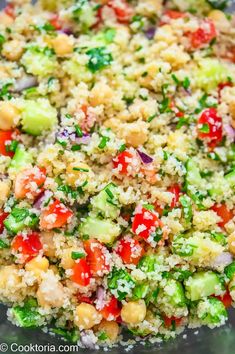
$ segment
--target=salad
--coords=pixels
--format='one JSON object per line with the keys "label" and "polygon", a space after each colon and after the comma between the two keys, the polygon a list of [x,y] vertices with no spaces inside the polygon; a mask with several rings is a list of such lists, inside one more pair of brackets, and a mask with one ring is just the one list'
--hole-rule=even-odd
{"label": "salad", "polygon": [[[174,337],[185,329],[206,326],[211,328],[223,325],[228,317],[227,310],[235,301],[235,17],[224,13],[227,1],[215,0],[162,0],[42,0],[33,5],[28,0],[13,0],[0,13],[0,301],[8,305],[8,317],[15,325],[27,328],[37,327],[44,328],[84,347],[114,346],[118,343],[129,345],[135,340],[157,342]],[[124,341],[122,336],[128,332],[130,340]]]}

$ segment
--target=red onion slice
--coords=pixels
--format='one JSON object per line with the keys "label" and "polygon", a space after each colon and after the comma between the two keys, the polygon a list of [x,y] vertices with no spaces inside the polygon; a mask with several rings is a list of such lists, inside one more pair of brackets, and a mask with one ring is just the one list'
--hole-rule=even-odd
{"label": "red onion slice", "polygon": [[84,332],[86,331],[81,331],[80,336],[80,340],[82,345],[86,348],[91,349],[95,349],[96,347],[97,338],[95,336],[90,330],[89,333]]}
{"label": "red onion slice", "polygon": [[148,155],[145,153],[137,149],[137,151],[141,159],[144,164],[149,164],[153,162],[153,158]]}
{"label": "red onion slice", "polygon": [[105,306],[105,300],[106,292],[104,288],[100,286],[97,290],[96,295],[97,298],[96,303],[96,307],[99,311],[100,310]]}
{"label": "red onion slice", "polygon": [[151,27],[147,29],[145,33],[145,35],[149,40],[153,39],[156,31],[156,27]]}
{"label": "red onion slice", "polygon": [[20,92],[26,89],[33,88],[31,87],[36,87],[38,84],[36,77],[35,77],[31,75],[26,75],[21,78],[17,80],[13,86],[13,91],[16,92]]}
{"label": "red onion slice", "polygon": [[224,125],[224,129],[227,136],[229,138],[234,141],[235,139],[235,129],[230,125]]}
{"label": "red onion slice", "polygon": [[40,195],[36,200],[34,203],[33,207],[36,209],[40,210],[42,207],[45,201],[46,201],[54,194],[51,191],[47,190],[45,191],[41,194]]}
{"label": "red onion slice", "polygon": [[219,255],[212,261],[211,266],[216,267],[224,266],[222,267],[224,267],[230,264],[231,262],[232,264],[233,259],[232,255],[228,252],[223,252]]}

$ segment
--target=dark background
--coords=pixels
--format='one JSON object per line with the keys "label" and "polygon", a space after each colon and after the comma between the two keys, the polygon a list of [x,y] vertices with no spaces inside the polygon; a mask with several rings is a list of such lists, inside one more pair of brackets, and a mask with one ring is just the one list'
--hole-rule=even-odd
{"label": "dark background", "polygon": [[[106,353],[113,354],[122,354],[126,353],[133,354],[235,354],[235,309],[232,309],[229,314],[229,320],[225,326],[218,328],[212,330],[206,327],[199,328],[201,329],[188,330],[183,333],[187,335],[186,339],[182,334],[175,339],[164,343],[147,346],[137,345],[131,350],[127,352],[123,347],[117,347],[110,350]],[[6,319],[6,307],[0,304],[0,349],[1,347],[1,343],[7,343],[9,346],[13,343],[25,345],[32,343],[33,344],[44,345],[53,344],[57,346],[68,344],[56,336],[50,336],[44,333],[40,330],[24,329],[14,326]],[[77,354],[100,354],[103,350],[94,351],[86,349],[81,349]],[[5,1],[0,0],[0,8],[4,7]],[[230,11],[235,8],[235,0],[233,0]],[[64,353],[73,354],[77,352],[69,352],[65,349]],[[13,353],[9,348],[5,353],[9,354]],[[26,352],[21,352],[22,354],[26,354]],[[27,353],[32,353],[32,351]]]}

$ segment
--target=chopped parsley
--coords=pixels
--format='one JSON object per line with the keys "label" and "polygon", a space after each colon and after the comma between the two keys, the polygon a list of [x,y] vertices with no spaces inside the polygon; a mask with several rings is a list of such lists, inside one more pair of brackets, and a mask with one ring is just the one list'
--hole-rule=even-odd
{"label": "chopped parsley", "polygon": [[167,113],[172,111],[170,107],[170,100],[168,96],[167,98],[167,92],[168,84],[164,84],[163,86],[162,84],[162,94],[163,98],[161,102],[159,104],[159,111],[162,115],[162,113]]}
{"label": "chopped parsley", "polygon": [[72,151],[77,151],[81,150],[81,145],[75,144],[77,145],[73,145],[71,148]]}
{"label": "chopped parsley", "polygon": [[98,339],[101,341],[104,341],[108,339],[108,334],[107,336],[106,332],[102,331],[104,332],[100,332],[98,335]]}
{"label": "chopped parsley", "polygon": [[108,141],[110,141],[110,138],[106,136],[103,136],[102,135],[101,140],[98,146],[99,149],[104,149],[106,146]]}
{"label": "chopped parsley", "polygon": [[1,239],[0,240],[0,249],[5,249],[9,248],[9,246],[6,242]]}
{"label": "chopped parsley", "polygon": [[38,31],[42,33],[42,32],[50,34],[50,33],[54,33],[56,29],[51,23],[47,22],[45,24],[41,25],[33,25],[33,28]]}
{"label": "chopped parsley", "polygon": [[13,97],[12,96],[9,92],[9,89],[12,85],[12,83],[9,83],[5,84],[1,87],[0,92],[0,99],[2,100],[6,99],[9,100]]}
{"label": "chopped parsley", "polygon": [[96,48],[93,48],[88,50],[86,53],[89,57],[89,60],[87,66],[89,70],[93,73],[94,73],[105,68],[110,65],[113,60],[112,55],[107,49],[106,47],[100,47]]}
{"label": "chopped parsley", "polygon": [[78,126],[80,125],[75,125],[76,136],[77,135],[79,137],[83,137],[83,133],[80,127]]}
{"label": "chopped parsley", "polygon": [[79,195],[83,196],[84,194],[84,190],[83,189],[88,183],[88,181],[85,181],[82,185],[77,187],[77,192],[78,190]]}
{"label": "chopped parsley", "polygon": [[148,210],[149,211],[154,211],[155,207],[154,209],[154,205],[150,204],[144,204],[143,207],[144,208]]}
{"label": "chopped parsley", "polygon": [[122,152],[126,150],[126,144],[122,144],[118,150],[120,152]]}
{"label": "chopped parsley", "polygon": [[200,132],[205,133],[206,134],[210,132],[210,128],[208,124],[209,123],[203,123],[201,127],[199,128]]}
{"label": "chopped parsley", "polygon": [[18,141],[14,140],[13,140],[9,143],[11,144],[6,144],[6,151],[9,152],[14,152],[14,154],[19,143]]}
{"label": "chopped parsley", "polygon": [[47,83],[48,87],[51,87],[54,83],[56,79],[55,77],[51,77],[49,78]]}
{"label": "chopped parsley", "polygon": [[89,172],[89,169],[77,167],[74,167],[73,170],[76,171],[85,172]]}
{"label": "chopped parsley", "polygon": [[1,48],[3,44],[4,44],[6,40],[4,36],[1,34],[0,35],[0,48]]}
{"label": "chopped parsley", "polygon": [[77,252],[73,251],[71,254],[71,258],[74,260],[79,260],[77,259],[85,258],[86,254],[85,256],[85,253]]}
{"label": "chopped parsley", "polygon": [[114,28],[106,28],[104,32],[104,37],[106,42],[108,43],[112,43],[116,35],[116,29]]}
{"label": "chopped parsley", "polygon": [[216,104],[212,104],[208,103],[208,95],[206,93],[200,98],[199,102],[199,106],[200,107],[196,108],[195,113],[199,113],[205,108],[210,108],[214,107],[214,108],[218,106]]}
{"label": "chopped parsley", "polygon": [[112,192],[109,188],[105,188],[105,191],[110,198],[111,199],[115,198],[114,197],[113,193]]}
{"label": "chopped parsley", "polygon": [[148,117],[147,122],[151,123],[150,122],[159,115],[157,114],[159,113],[156,113],[152,115],[153,116]]}
{"label": "chopped parsley", "polygon": [[184,117],[180,117],[182,118],[179,118],[179,120],[176,126],[176,128],[177,130],[184,126],[190,125],[189,124],[189,119]]}

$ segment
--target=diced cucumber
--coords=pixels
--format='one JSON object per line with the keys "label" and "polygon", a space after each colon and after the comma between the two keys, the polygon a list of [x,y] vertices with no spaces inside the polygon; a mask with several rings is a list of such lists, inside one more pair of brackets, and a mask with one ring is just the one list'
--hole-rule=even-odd
{"label": "diced cucumber", "polygon": [[235,272],[235,261],[234,261],[228,265],[224,268],[224,272],[226,276],[229,280],[232,280],[234,278]]}
{"label": "diced cucumber", "polygon": [[191,235],[186,237],[183,235],[175,236],[172,243],[174,253],[186,259],[190,259],[191,262],[196,265],[200,265],[207,260],[209,254],[211,260],[218,256],[224,251],[224,247],[220,244],[212,239],[209,235],[200,232],[196,232]]}
{"label": "diced cucumber", "polygon": [[195,242],[192,243],[191,240],[192,242],[191,238],[187,238],[183,236],[179,235],[177,236],[175,236],[172,243],[173,253],[174,253],[182,257],[190,257],[192,256],[195,249],[196,248],[199,246],[195,245]]}
{"label": "diced cucumber", "polygon": [[12,233],[15,234],[27,227],[32,228],[38,223],[38,217],[34,214],[30,213],[28,209],[26,209],[15,207],[4,221],[4,224],[7,230]]}
{"label": "diced cucumber", "polygon": [[197,306],[197,315],[198,317],[204,325],[215,326],[222,325],[227,320],[228,316],[226,309],[223,303],[223,302],[216,298],[212,297],[211,297],[207,299],[200,300]]}
{"label": "diced cucumber", "polygon": [[215,58],[204,58],[200,60],[199,64],[199,68],[195,70],[194,74],[195,76],[195,80],[196,86],[203,89],[203,90],[210,91],[214,89],[218,86],[219,83],[226,82],[228,77],[230,73],[226,65]]}
{"label": "diced cucumber", "polygon": [[97,22],[96,14],[94,8],[90,3],[89,1],[85,0],[81,1],[78,1],[74,7],[73,14],[73,20],[77,22],[81,27],[82,31],[86,31],[87,30],[93,25]]}
{"label": "diced cucumber", "polygon": [[193,215],[192,206],[192,202],[190,198],[186,195],[182,195],[179,199],[180,203],[181,203],[183,210],[183,214],[184,218],[187,223],[191,222]]}
{"label": "diced cucumber", "polygon": [[136,284],[135,288],[133,290],[133,299],[137,300],[142,299],[144,299],[148,293],[149,289],[149,284],[145,283],[138,283],[140,284]]}
{"label": "diced cucumber", "polygon": [[103,30],[98,32],[97,35],[93,36],[94,41],[98,43],[100,42],[104,44],[102,45],[112,43],[116,35],[117,30],[114,28],[106,28]]}
{"label": "diced cucumber", "polygon": [[88,236],[91,238],[95,238],[104,243],[108,244],[112,244],[119,235],[121,232],[121,230],[118,224],[114,223],[112,220],[108,219],[100,219],[97,217],[89,217],[79,226],[79,230],[82,236]]}
{"label": "diced cucumber", "polygon": [[42,77],[53,74],[54,70],[56,69],[57,65],[56,57],[49,48],[42,48],[35,46],[33,46],[28,48],[22,57],[21,62],[25,68],[28,73]]}
{"label": "diced cucumber", "polygon": [[211,187],[209,191],[210,196],[215,197],[223,196],[224,192],[228,190],[230,188],[229,177],[228,179],[224,177],[226,176],[216,174],[215,175],[210,182],[211,183]]}
{"label": "diced cucumber", "polygon": [[203,198],[207,195],[207,191],[206,180],[204,180],[201,176],[200,171],[196,163],[191,159],[189,159],[186,164],[186,172],[187,170],[185,182],[187,193],[191,198],[200,210],[205,210],[206,208],[203,204]]}
{"label": "diced cucumber", "polygon": [[173,279],[169,279],[164,287],[164,289],[161,289],[160,294],[159,296],[163,297],[166,304],[170,303],[172,306],[183,307],[186,305],[186,300],[183,287],[181,283],[180,282]]}
{"label": "diced cucumber", "polygon": [[235,186],[235,168],[234,170],[225,175],[226,182],[227,180],[232,188],[233,187]]}
{"label": "diced cucumber", "polygon": [[204,181],[201,176],[200,173],[200,171],[196,163],[191,159],[189,159],[186,164],[186,171],[187,171],[186,175],[186,179],[187,185],[192,185],[196,187],[200,190],[204,183]]}
{"label": "diced cucumber", "polygon": [[160,264],[158,257],[155,255],[147,255],[143,257],[142,257],[137,266],[137,268],[141,269],[144,273],[150,273],[155,271],[156,269],[155,265]]}
{"label": "diced cucumber", "polygon": [[118,195],[117,188],[113,183],[109,183],[99,194],[92,198],[91,203],[94,211],[98,213],[100,213],[105,217],[113,219],[117,218],[119,216],[120,210],[118,203]]}
{"label": "diced cucumber", "polygon": [[25,132],[32,135],[36,136],[42,134],[45,130],[50,130],[56,125],[57,121],[57,113],[56,109],[52,107],[48,99],[41,98],[36,100],[26,100],[22,112],[22,127]]}
{"label": "diced cucumber", "polygon": [[121,300],[125,299],[126,295],[130,296],[132,295],[132,291],[135,286],[135,282],[129,273],[124,269],[120,269],[114,268],[108,277],[108,287],[112,294],[121,301]]}
{"label": "diced cucumber", "polygon": [[38,312],[37,307],[37,301],[34,299],[28,299],[23,306],[17,306],[13,307],[11,311],[14,318],[20,327],[28,328],[39,327],[39,322],[41,318],[41,316]]}
{"label": "diced cucumber", "polygon": [[25,148],[19,145],[20,146],[17,146],[15,153],[12,159],[9,167],[15,171],[16,172],[20,171],[21,170],[27,166],[31,165],[32,161],[33,163],[33,158],[30,152],[26,150],[25,149]]}
{"label": "diced cucumber", "polygon": [[83,63],[81,60],[80,56],[76,53],[75,52],[73,56],[71,59],[64,61],[63,66],[63,70],[69,75],[70,75],[73,80],[77,83],[79,83],[83,81],[86,82],[88,82],[92,80],[92,74],[88,69]]}
{"label": "diced cucumber", "polygon": [[207,271],[209,272],[200,272],[196,273],[185,282],[186,292],[186,297],[192,301],[195,301],[211,295],[220,293],[222,289],[219,277],[217,274],[211,271]]}

